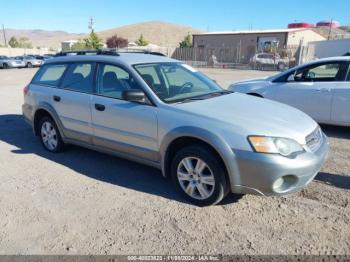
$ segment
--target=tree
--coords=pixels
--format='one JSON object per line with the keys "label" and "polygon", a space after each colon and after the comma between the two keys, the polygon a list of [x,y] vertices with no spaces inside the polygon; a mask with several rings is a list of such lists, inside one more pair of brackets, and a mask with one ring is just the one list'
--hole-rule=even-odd
{"label": "tree", "polygon": [[94,31],[95,30],[92,30],[88,38],[86,38],[83,40],[85,44],[85,48],[90,49],[99,49],[103,47],[102,41]]}
{"label": "tree", "polygon": [[18,48],[19,47],[19,43],[17,39],[13,36],[12,36],[9,41],[9,43],[8,43],[10,47],[14,48]]}
{"label": "tree", "polygon": [[188,33],[187,37],[186,35],[183,41],[179,43],[180,47],[181,48],[192,47],[192,36]]}
{"label": "tree", "polygon": [[[85,42],[83,40],[79,40],[77,43],[73,44],[71,48],[69,49],[72,50],[82,50],[87,49]],[[66,51],[68,50],[64,50],[62,51]]]}
{"label": "tree", "polygon": [[114,35],[107,39],[106,43],[108,48],[124,48],[128,46],[128,39],[123,38],[116,35]]}
{"label": "tree", "polygon": [[19,38],[18,43],[18,47],[20,48],[24,48],[31,49],[33,47],[31,42],[30,42],[28,38],[24,37],[20,37],[22,38]]}
{"label": "tree", "polygon": [[146,41],[143,35],[144,34],[141,34],[139,38],[136,42],[137,45],[140,46],[147,46],[149,43],[147,40]]}

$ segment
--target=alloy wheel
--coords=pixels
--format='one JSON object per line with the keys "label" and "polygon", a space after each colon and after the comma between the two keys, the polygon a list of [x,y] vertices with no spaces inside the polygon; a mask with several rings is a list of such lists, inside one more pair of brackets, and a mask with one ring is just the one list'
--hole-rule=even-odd
{"label": "alloy wheel", "polygon": [[50,122],[46,121],[42,124],[41,131],[41,137],[44,144],[46,148],[50,150],[50,151],[54,151],[57,147],[58,143],[58,136],[55,128]]}
{"label": "alloy wheel", "polygon": [[214,175],[212,171],[205,161],[197,157],[186,157],[178,164],[177,173],[177,177],[180,185],[182,189],[186,194],[195,199],[200,200],[204,200],[209,198],[213,194],[215,187],[215,179]]}

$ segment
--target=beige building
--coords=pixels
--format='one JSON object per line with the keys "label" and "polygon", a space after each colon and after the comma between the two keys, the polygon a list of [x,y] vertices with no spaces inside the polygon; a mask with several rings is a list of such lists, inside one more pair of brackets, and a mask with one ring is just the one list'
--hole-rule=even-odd
{"label": "beige building", "polygon": [[305,28],[299,29],[290,29],[268,30],[235,31],[227,32],[212,32],[200,34],[193,34],[193,43],[194,47],[201,48],[228,50],[237,49],[240,55],[241,61],[246,61],[257,52],[263,52],[267,45],[268,46],[278,49],[290,48],[295,51],[302,41],[303,46],[307,46],[309,42],[326,40],[324,37],[311,29]]}
{"label": "beige building", "polygon": [[63,41],[61,44],[61,49],[64,50],[69,50],[71,49],[73,45],[79,42],[78,40],[70,40],[66,41]]}

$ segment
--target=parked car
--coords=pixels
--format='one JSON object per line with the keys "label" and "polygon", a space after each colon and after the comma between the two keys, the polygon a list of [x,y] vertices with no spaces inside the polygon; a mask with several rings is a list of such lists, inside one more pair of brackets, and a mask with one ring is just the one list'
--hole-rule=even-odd
{"label": "parked car", "polygon": [[325,161],[328,149],[328,140],[316,122],[305,114],[291,107],[275,102],[224,90],[213,81],[194,69],[178,61],[159,55],[132,53],[99,52],[94,55],[82,55],[89,52],[80,52],[81,55],[66,55],[71,53],[64,53],[59,57],[48,60],[38,71],[29,85],[24,88],[24,103],[22,108],[25,119],[32,125],[34,134],[40,137],[43,146],[46,150],[55,153],[63,150],[65,144],[73,144],[108,153],[149,165],[161,169],[164,176],[171,177],[176,189],[188,200],[200,206],[215,204],[221,201],[228,192],[264,195],[281,195],[299,191],[312,181]]}
{"label": "parked car", "polygon": [[309,115],[315,120],[320,123],[346,126],[350,126],[350,76],[349,69],[350,57],[335,57],[322,59],[303,65],[293,68],[285,72],[267,78],[241,82],[233,84],[229,87],[229,90],[270,99],[287,104],[299,109]]}
{"label": "parked car", "polygon": [[16,59],[5,56],[0,56],[0,68],[4,69],[15,68],[21,68],[25,67],[25,65],[23,61]]}
{"label": "parked car", "polygon": [[268,53],[258,53],[253,56],[250,60],[250,65],[252,69],[262,70],[267,69],[276,69],[280,71],[283,71],[288,67],[289,63],[289,59],[287,58],[281,58],[278,54]]}
{"label": "parked car", "polygon": [[44,55],[30,55],[30,56],[35,58],[36,59],[41,60],[43,62],[51,58],[52,58],[52,56]]}
{"label": "parked car", "polygon": [[20,60],[24,62],[25,63],[25,67],[30,68],[36,67],[40,67],[42,65],[43,61],[34,57],[30,56],[18,56],[14,59],[19,60]]}

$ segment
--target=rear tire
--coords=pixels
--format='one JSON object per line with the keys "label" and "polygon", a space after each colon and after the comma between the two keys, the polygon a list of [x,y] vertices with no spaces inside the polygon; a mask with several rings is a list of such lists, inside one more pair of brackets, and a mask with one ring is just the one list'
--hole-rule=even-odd
{"label": "rear tire", "polygon": [[58,153],[64,150],[64,143],[59,132],[59,130],[55,122],[51,117],[45,116],[40,120],[39,125],[39,134],[41,142],[45,150],[46,150],[53,153]]}
{"label": "rear tire", "polygon": [[3,65],[3,69],[9,69],[9,68],[8,64],[4,63]]}
{"label": "rear tire", "polygon": [[184,148],[177,152],[171,164],[171,177],[174,185],[178,192],[188,201],[198,206],[205,206],[214,205],[218,203],[226,196],[229,191],[229,186],[226,177],[226,172],[222,163],[216,154],[209,148],[199,145],[193,145]]}

